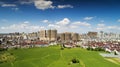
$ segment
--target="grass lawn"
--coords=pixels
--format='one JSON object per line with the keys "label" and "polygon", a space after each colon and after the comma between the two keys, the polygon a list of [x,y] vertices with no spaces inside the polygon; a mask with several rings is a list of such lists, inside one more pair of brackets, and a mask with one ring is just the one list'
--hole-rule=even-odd
{"label": "grass lawn", "polygon": [[114,58],[106,57],[105,59],[116,64],[119,64],[120,66],[120,58]]}
{"label": "grass lawn", "polygon": [[[8,62],[4,63],[0,63],[0,67],[120,67],[120,64],[116,64],[105,59],[101,56],[100,56],[98,52],[90,51],[84,50],[86,49],[77,48],[73,48],[69,49],[65,48],[64,50],[60,50],[60,47],[56,46],[52,47],[48,47],[34,48],[24,49],[10,50],[6,52],[10,53],[14,53],[12,54],[16,57],[16,61],[15,61],[12,63]],[[79,59],[80,63],[73,64],[72,62],[70,65],[70,63],[73,58],[75,58]]]}

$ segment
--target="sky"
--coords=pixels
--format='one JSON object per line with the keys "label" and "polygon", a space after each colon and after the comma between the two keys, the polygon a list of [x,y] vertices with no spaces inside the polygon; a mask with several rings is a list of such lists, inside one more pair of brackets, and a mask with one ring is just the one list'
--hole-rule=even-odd
{"label": "sky", "polygon": [[120,33],[120,0],[0,0],[0,33],[7,33],[20,32],[24,32],[28,33],[31,32],[35,32],[39,31],[43,29],[57,29],[59,33],[60,32],[72,32],[83,33],[87,33],[88,31],[92,31],[101,32],[99,31],[109,32]]}

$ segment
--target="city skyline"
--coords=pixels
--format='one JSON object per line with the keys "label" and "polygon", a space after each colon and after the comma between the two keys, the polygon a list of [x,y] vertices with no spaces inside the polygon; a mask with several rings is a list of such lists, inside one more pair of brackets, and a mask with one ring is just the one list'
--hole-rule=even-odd
{"label": "city skyline", "polygon": [[0,33],[5,33],[20,32],[24,32],[28,33],[29,32],[34,32],[39,31],[42,29],[57,29],[59,33],[60,32],[66,32],[64,31],[70,32],[85,33],[89,31],[98,31],[96,32],[102,31],[109,32],[120,33],[120,18],[119,14],[120,10],[120,1],[118,0],[68,0],[70,1],[66,0],[30,0],[1,0],[0,3],[0,31],[1,31]]}

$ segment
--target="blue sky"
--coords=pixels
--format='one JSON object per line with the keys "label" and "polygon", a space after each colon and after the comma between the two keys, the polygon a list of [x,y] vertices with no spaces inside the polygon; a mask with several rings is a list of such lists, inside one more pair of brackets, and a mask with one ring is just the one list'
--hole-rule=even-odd
{"label": "blue sky", "polygon": [[0,0],[0,33],[23,32],[34,32],[38,31],[42,29],[57,29],[59,33],[60,32],[66,32],[64,31],[72,32],[85,33],[89,31],[100,31],[111,32],[120,33],[120,0]]}

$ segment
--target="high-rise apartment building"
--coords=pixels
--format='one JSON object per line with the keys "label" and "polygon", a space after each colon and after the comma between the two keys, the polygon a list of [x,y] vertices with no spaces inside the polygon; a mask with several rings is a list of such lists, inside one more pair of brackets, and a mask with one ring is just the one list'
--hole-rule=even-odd
{"label": "high-rise apartment building", "polygon": [[77,33],[73,33],[72,38],[73,41],[78,41],[79,39],[79,34]]}
{"label": "high-rise apartment building", "polygon": [[51,41],[53,41],[57,40],[57,30],[51,30]]}
{"label": "high-rise apartment building", "polygon": [[68,42],[72,40],[71,33],[69,32],[64,32],[66,33],[61,33],[60,36],[61,41]]}
{"label": "high-rise apartment building", "polygon": [[61,33],[60,36],[61,41],[65,41],[65,33]]}
{"label": "high-rise apartment building", "polygon": [[53,30],[49,29],[51,30],[41,30],[40,33],[40,40],[53,41],[57,40],[57,30]]}
{"label": "high-rise apartment building", "polygon": [[65,34],[65,41],[70,41],[71,39],[71,33],[67,32]]}
{"label": "high-rise apartment building", "polygon": [[39,36],[40,40],[46,40],[47,36],[46,38],[46,30],[40,30],[40,38]]}

